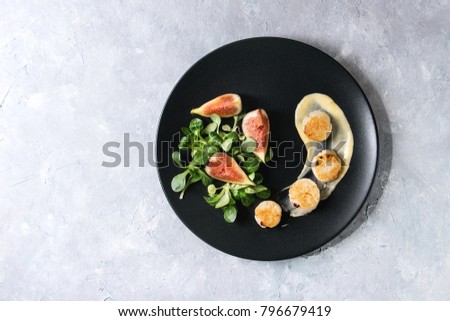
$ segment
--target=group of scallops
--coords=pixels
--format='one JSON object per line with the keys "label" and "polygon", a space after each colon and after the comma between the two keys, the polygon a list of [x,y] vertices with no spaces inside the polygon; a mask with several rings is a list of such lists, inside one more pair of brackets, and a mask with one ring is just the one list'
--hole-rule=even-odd
{"label": "group of scallops", "polygon": [[[314,210],[317,206],[321,198],[319,187],[314,181],[308,178],[299,178],[289,189],[289,198],[292,205],[298,209],[291,212],[291,216],[299,216],[307,214]],[[341,161],[339,157],[334,151],[328,150],[322,150],[312,159],[311,166],[312,171],[315,177],[319,182],[324,183],[333,181],[338,177],[341,170]],[[325,111],[317,110],[310,113],[302,122],[304,135],[312,142],[322,142],[327,140],[332,131],[332,125],[330,117]]]}
{"label": "group of scallops", "polygon": [[[305,215],[316,209],[321,199],[321,191],[315,181],[309,178],[303,178],[304,174],[290,186],[288,195],[290,204],[285,209],[291,212],[291,216],[295,217]],[[332,131],[332,125],[330,117],[325,111],[319,110],[310,111],[301,121],[301,126],[297,126],[301,135],[300,135],[304,143],[313,142],[323,142],[327,140]],[[322,150],[314,156],[310,165],[316,180],[322,184],[336,180],[341,172],[341,160],[337,153],[331,150]],[[279,224],[282,216],[282,209],[280,205],[273,201],[264,201],[258,205],[255,211],[255,218],[260,226],[272,228]],[[295,209],[290,210],[291,204]],[[303,108],[300,103],[298,108]],[[308,157],[311,152],[308,149]]]}

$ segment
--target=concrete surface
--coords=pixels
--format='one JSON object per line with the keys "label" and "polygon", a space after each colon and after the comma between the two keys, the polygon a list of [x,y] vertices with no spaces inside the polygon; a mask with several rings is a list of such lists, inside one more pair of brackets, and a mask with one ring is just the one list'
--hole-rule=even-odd
{"label": "concrete surface", "polygon": [[[300,300],[450,300],[449,124],[450,120],[449,52],[450,6],[449,1],[363,1],[161,1],[5,1],[0,7],[0,197],[0,300],[143,300],[147,299]],[[386,160],[392,158],[391,171],[387,160],[380,177],[378,196],[367,206],[370,213],[349,236],[313,255],[279,262],[253,262],[232,257],[209,247],[184,227],[165,200],[154,167],[107,168],[100,166],[103,160],[102,145],[109,141],[123,142],[123,134],[128,131],[132,139],[144,143],[155,140],[158,119],[165,101],[176,82],[193,63],[213,49],[239,39],[263,35],[287,37],[309,43],[325,51],[348,68],[360,83],[380,116]]]}

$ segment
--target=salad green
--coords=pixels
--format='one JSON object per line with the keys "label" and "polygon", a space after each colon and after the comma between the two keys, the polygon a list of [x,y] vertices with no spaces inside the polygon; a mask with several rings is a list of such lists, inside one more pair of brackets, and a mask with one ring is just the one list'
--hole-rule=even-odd
{"label": "salad green", "polygon": [[[182,199],[188,187],[197,182],[201,182],[207,189],[208,196],[203,196],[207,203],[217,209],[222,209],[225,221],[230,223],[235,221],[238,212],[236,203],[240,202],[247,207],[252,205],[256,198],[265,199],[269,198],[271,194],[269,189],[262,184],[263,178],[261,174],[257,172],[260,166],[261,160],[253,154],[257,144],[254,140],[246,138],[238,124],[246,114],[234,115],[232,124],[222,124],[222,119],[214,113],[210,118],[210,122],[206,124],[198,117],[191,120],[188,127],[182,127],[180,131],[184,134],[181,138],[178,146],[179,150],[172,153],[172,159],[176,166],[185,170],[173,178],[171,183],[172,191],[180,193],[180,199]],[[204,171],[205,166],[212,155],[217,152],[225,152],[235,159],[248,176],[256,184],[254,186],[226,183],[220,186]],[[266,161],[272,159],[273,151],[269,150]],[[188,160],[183,162],[182,155]]]}

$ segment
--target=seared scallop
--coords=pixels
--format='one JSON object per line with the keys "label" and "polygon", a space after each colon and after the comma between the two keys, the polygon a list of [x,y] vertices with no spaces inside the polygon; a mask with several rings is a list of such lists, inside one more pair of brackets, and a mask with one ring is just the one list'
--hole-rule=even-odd
{"label": "seared scallop", "polygon": [[304,119],[303,124],[303,130],[305,134],[309,139],[313,141],[320,142],[326,140],[329,136],[332,131],[332,126],[331,121],[329,116],[325,111],[317,110],[310,113],[308,117]]}
{"label": "seared scallop", "polygon": [[282,209],[278,203],[268,200],[270,201],[264,201],[259,204],[255,209],[255,219],[258,224],[263,228],[273,228],[277,226],[280,222],[282,213]]}
{"label": "seared scallop", "polygon": [[291,212],[291,216],[299,216],[304,215],[314,210],[317,206],[320,200],[320,191],[316,183],[310,179],[303,178],[298,180],[290,187],[289,192],[289,197],[291,202],[296,208],[296,210]]}
{"label": "seared scallop", "polygon": [[312,170],[315,176],[319,181],[324,182],[329,182],[334,180],[338,177],[341,170],[341,161],[338,155],[333,151],[328,150],[324,150],[314,157],[312,163]]}

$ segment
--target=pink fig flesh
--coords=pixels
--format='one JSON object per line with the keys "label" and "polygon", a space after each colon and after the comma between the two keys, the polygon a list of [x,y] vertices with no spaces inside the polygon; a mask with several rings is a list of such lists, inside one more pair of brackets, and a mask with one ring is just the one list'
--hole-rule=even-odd
{"label": "pink fig flesh", "polygon": [[220,181],[243,185],[255,185],[248,177],[235,160],[230,156],[223,152],[215,152],[209,159],[205,167],[206,173],[211,177]]}
{"label": "pink fig flesh", "polygon": [[243,130],[245,136],[256,141],[256,148],[253,153],[265,163],[265,156],[267,152],[269,140],[270,126],[269,119],[267,114],[264,109],[258,109],[248,113],[247,113],[242,122],[242,126]]}
{"label": "pink fig flesh", "polygon": [[231,117],[237,115],[241,112],[242,108],[242,104],[240,96],[236,94],[224,94],[209,101],[205,103],[201,106],[197,108],[191,110],[191,114],[197,114],[205,117],[209,117],[214,114],[216,114],[222,118]]}

